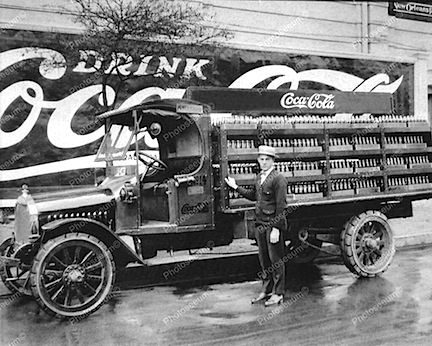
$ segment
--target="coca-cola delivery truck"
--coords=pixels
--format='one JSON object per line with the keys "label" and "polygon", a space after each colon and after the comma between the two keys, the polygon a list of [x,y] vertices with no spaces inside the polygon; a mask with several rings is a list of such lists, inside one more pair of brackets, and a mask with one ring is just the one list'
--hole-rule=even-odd
{"label": "coca-cola delivery truck", "polygon": [[[268,219],[284,217],[290,226],[283,235],[286,247],[285,259],[303,263],[313,260],[324,242],[339,245],[346,268],[360,277],[372,277],[383,273],[391,263],[395,252],[393,233],[388,218],[412,216],[412,201],[432,197],[431,131],[428,123],[394,111],[393,98],[387,93],[373,93],[303,90],[299,91],[221,88],[188,88],[184,98],[146,101],[134,106],[110,111],[97,117],[107,126],[95,160],[106,164],[106,178],[96,187],[84,187],[69,191],[32,193],[32,186],[24,185],[16,203],[14,234],[0,245],[2,281],[13,291],[32,295],[44,310],[51,314],[68,318],[83,317],[97,310],[109,296],[115,281],[116,272],[130,263],[146,264],[145,259],[156,256],[159,250],[171,251],[212,247],[229,244],[236,238],[254,238],[254,204],[229,190],[225,182],[226,176],[234,176],[239,185],[247,187],[256,183],[258,145],[266,144],[275,147],[278,157],[275,165],[287,180],[286,208],[281,216],[268,209]],[[145,133],[158,142],[158,156],[148,154],[144,141]],[[115,161],[123,163],[129,154],[134,165],[114,165]],[[345,115],[336,119],[335,113]]]}

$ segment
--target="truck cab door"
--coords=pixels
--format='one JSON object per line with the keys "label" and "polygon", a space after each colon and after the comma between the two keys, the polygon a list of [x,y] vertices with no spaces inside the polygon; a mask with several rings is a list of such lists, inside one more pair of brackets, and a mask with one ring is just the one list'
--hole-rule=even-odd
{"label": "truck cab door", "polygon": [[170,222],[176,222],[179,226],[206,225],[206,227],[214,227],[214,210],[213,181],[211,161],[210,122],[210,116],[206,114],[193,117],[199,130],[202,143],[202,155],[191,162],[195,162],[196,168],[189,174],[174,175],[173,182],[176,196],[172,196],[172,199],[177,201],[177,207],[170,209]]}

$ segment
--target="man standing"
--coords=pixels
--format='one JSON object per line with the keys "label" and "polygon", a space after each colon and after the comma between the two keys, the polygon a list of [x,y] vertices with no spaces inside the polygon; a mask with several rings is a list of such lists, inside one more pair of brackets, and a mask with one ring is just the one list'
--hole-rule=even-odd
{"label": "man standing", "polygon": [[225,178],[227,185],[236,190],[242,195],[250,200],[256,201],[255,213],[256,215],[255,230],[255,234],[259,250],[259,258],[262,271],[261,276],[263,283],[263,288],[261,293],[257,297],[252,300],[252,304],[268,299],[265,303],[266,306],[281,303],[285,292],[285,267],[282,259],[284,255],[284,247],[283,232],[287,227],[285,214],[287,186],[285,177],[274,169],[275,151],[273,147],[261,145],[258,149],[258,162],[261,170],[252,189],[245,189],[237,185],[234,178],[230,177]]}

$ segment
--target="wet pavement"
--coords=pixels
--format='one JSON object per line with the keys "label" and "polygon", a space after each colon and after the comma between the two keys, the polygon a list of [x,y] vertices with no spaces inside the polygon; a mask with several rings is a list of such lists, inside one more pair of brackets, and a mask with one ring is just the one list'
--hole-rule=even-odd
{"label": "wet pavement", "polygon": [[[287,271],[287,293],[284,304],[266,309],[263,304],[251,305],[249,300],[260,291],[260,282],[253,280],[257,262],[255,256],[234,257],[222,260],[200,261],[190,263],[179,271],[166,267],[148,269],[132,268],[121,274],[112,299],[98,311],[84,320],[72,322],[60,321],[52,318],[39,311],[35,302],[30,299],[16,297],[7,293],[4,287],[0,288],[0,345],[197,345],[227,344],[236,345],[430,345],[432,337],[432,247],[417,250],[401,251],[396,254],[393,264],[383,276],[372,279],[357,279],[338,261],[302,266],[288,266]],[[151,277],[158,278],[165,275],[171,269],[168,286],[128,289],[132,287],[148,285]],[[179,283],[180,278],[196,277],[192,284]]]}

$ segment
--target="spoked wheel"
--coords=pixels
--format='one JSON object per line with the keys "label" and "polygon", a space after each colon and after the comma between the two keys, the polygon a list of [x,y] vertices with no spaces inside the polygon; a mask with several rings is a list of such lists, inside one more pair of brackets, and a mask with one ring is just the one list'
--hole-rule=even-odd
{"label": "spoked wheel", "polygon": [[4,256],[19,260],[17,264],[2,263],[0,269],[0,276],[5,286],[13,293],[19,293],[23,295],[32,295],[29,282],[29,277],[33,256],[33,246],[29,243],[21,244],[13,243],[12,239],[9,239],[9,244],[4,251],[1,252],[1,256]]}
{"label": "spoked wheel", "polygon": [[109,296],[115,279],[115,266],[112,255],[106,246],[99,240],[91,235],[80,233],[66,234],[48,241],[41,248],[36,256],[31,273],[31,286],[33,294],[41,307],[50,314],[60,317],[85,317],[98,309]]}
{"label": "spoked wheel", "polygon": [[389,224],[385,215],[377,211],[368,211],[352,218],[345,226],[344,230],[341,234],[341,249],[344,262],[348,269],[355,274],[364,277],[372,277],[382,273],[388,268],[395,254],[395,248],[393,234]]}
{"label": "spoked wheel", "polygon": [[[293,230],[293,238],[290,243],[285,250],[285,255],[292,257],[291,261],[294,263],[301,264],[308,263],[312,261],[317,257],[320,252],[319,248],[320,249],[322,245],[322,241],[315,238],[317,237],[308,232],[307,228],[303,227],[301,228]],[[309,244],[313,246],[307,245]]]}

